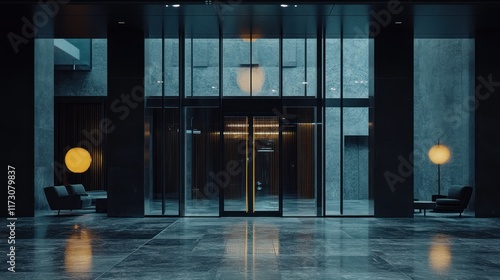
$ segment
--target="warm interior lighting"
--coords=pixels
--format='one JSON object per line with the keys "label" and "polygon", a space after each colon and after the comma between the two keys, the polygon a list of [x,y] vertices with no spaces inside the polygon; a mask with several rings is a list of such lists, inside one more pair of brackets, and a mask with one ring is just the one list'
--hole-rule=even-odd
{"label": "warm interior lighting", "polygon": [[82,230],[73,233],[67,240],[65,250],[65,268],[67,272],[74,273],[90,272],[92,267],[92,250],[91,239],[86,231]]}
{"label": "warm interior lighting", "polygon": [[257,38],[253,37],[252,38],[248,37],[242,37],[242,40],[245,42],[256,42],[257,40]]}
{"label": "warm interior lighting", "polygon": [[76,173],[82,173],[88,170],[92,161],[92,159],[90,153],[86,150],[82,148],[77,147],[71,149],[66,153],[65,158],[65,163],[67,167],[71,172]]}
{"label": "warm interior lighting", "polygon": [[251,34],[247,33],[243,33],[240,35],[241,39],[245,42],[255,42],[261,37],[260,32],[252,32]]}
{"label": "warm interior lighting", "polygon": [[257,94],[261,92],[263,85],[265,81],[265,73],[263,68],[257,65],[251,65],[247,66],[241,66],[238,71],[237,78],[237,83],[241,90],[247,93]]}
{"label": "warm interior lighting", "polygon": [[435,164],[443,164],[447,162],[450,158],[451,153],[448,147],[440,144],[438,144],[430,148],[428,153],[429,159]]}
{"label": "warm interior lighting", "polygon": [[429,264],[436,272],[441,273],[445,273],[449,269],[452,259],[450,247],[446,236],[438,235],[434,239],[429,250]]}
{"label": "warm interior lighting", "polygon": [[[227,124],[226,127],[231,128],[241,128],[248,127],[248,124],[239,124],[229,123],[231,124]],[[279,127],[279,124],[254,124],[253,127],[260,127],[265,128],[270,127],[268,128],[275,127]]]}

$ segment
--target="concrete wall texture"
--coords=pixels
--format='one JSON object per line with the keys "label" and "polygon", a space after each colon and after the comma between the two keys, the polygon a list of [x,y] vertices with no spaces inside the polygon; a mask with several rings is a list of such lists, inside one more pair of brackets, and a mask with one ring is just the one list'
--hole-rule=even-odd
{"label": "concrete wall texture", "polygon": [[469,102],[474,95],[474,39],[415,39],[414,76],[414,145],[415,149],[414,162],[414,190],[416,199],[425,200],[430,200],[432,194],[437,194],[438,167],[430,161],[427,155],[429,149],[438,142],[449,147],[451,151],[451,157],[448,163],[441,165],[441,194],[446,194],[449,187],[456,185],[473,185],[474,179],[474,166],[470,164],[473,157],[474,136],[473,129],[474,104]]}

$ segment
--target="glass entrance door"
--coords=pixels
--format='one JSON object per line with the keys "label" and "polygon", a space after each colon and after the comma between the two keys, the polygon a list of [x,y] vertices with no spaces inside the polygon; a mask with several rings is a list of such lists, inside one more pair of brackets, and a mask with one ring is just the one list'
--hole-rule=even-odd
{"label": "glass entrance door", "polygon": [[223,206],[222,215],[235,216],[243,215],[254,216],[278,216],[280,212],[280,200],[279,143],[280,135],[279,118],[275,116],[224,116],[224,140],[223,157],[225,170],[215,175],[217,183],[222,186]]}

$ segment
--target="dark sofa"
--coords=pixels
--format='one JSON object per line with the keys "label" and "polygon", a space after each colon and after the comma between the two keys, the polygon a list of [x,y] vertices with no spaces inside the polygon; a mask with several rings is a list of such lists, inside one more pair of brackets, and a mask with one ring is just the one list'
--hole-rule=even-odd
{"label": "dark sofa", "polygon": [[450,187],[448,191],[448,195],[443,198],[437,198],[435,202],[436,202],[436,207],[433,212],[452,212],[459,213],[461,217],[463,211],[467,208],[473,192],[473,188],[469,186],[462,186],[460,187],[456,186],[454,187]]}
{"label": "dark sofa", "polygon": [[92,206],[92,199],[85,191],[83,185],[69,185],[65,186],[61,185],[62,186],[49,186],[44,188],[44,192],[51,210],[57,210],[59,216],[60,210],[70,210],[83,209]]}

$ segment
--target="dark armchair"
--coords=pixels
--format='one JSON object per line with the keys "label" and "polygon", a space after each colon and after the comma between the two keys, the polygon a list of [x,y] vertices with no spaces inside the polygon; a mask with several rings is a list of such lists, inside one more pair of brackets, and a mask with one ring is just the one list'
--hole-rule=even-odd
{"label": "dark armchair", "polygon": [[433,212],[452,212],[461,214],[467,207],[471,198],[473,190],[471,186],[463,186],[461,187],[450,187],[448,191],[448,195],[443,198],[437,198],[435,202],[436,202],[436,207]]}
{"label": "dark armchair", "polygon": [[68,188],[65,186],[49,186],[44,188],[44,192],[49,205],[52,210],[58,210],[58,216],[61,210],[68,210],[83,209],[91,206],[92,200],[88,195],[75,193],[71,194],[68,192]]}

